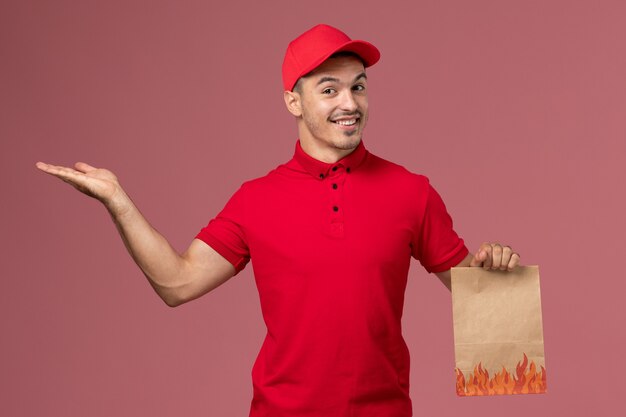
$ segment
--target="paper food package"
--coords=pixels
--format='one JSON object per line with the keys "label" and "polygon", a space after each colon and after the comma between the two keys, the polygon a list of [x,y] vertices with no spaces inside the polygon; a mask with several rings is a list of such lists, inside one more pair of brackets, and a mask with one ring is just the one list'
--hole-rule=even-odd
{"label": "paper food package", "polygon": [[492,271],[477,267],[451,268],[456,372],[456,388],[458,396],[479,396],[542,393],[546,393],[546,375],[538,266],[518,266],[512,271]]}

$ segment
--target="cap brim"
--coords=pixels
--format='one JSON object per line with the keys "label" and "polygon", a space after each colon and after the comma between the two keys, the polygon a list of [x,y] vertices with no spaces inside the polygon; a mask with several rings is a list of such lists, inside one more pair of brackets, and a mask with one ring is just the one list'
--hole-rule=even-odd
{"label": "cap brim", "polygon": [[368,42],[359,40],[354,40],[345,44],[333,52],[324,59],[326,59],[335,53],[344,51],[348,51],[353,52],[360,56],[363,60],[365,64],[365,68],[371,66],[378,62],[380,58],[380,53],[378,49],[372,44]]}

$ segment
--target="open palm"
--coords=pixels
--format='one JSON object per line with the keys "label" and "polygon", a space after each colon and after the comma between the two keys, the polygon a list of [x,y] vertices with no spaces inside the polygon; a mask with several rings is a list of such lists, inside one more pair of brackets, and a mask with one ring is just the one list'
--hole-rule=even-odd
{"label": "open palm", "polygon": [[110,171],[106,169],[94,167],[82,162],[77,162],[73,168],[52,165],[41,162],[37,162],[37,168],[68,183],[83,193],[89,196],[97,199],[105,203],[110,202],[121,189],[117,177]]}

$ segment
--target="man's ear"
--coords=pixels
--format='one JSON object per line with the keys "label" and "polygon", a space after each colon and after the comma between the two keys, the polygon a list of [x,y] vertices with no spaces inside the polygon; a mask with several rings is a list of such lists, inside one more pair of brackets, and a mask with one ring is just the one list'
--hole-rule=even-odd
{"label": "man's ear", "polygon": [[300,117],[302,115],[301,102],[301,97],[299,93],[292,91],[284,91],[284,98],[285,104],[289,112],[296,117]]}

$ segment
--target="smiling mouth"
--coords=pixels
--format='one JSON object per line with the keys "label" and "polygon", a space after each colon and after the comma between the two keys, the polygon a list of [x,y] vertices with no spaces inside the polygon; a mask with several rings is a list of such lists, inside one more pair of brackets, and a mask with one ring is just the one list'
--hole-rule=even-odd
{"label": "smiling mouth", "polygon": [[355,125],[361,119],[359,118],[353,118],[355,119],[337,120],[331,120],[332,122],[341,126],[347,126],[347,127]]}

